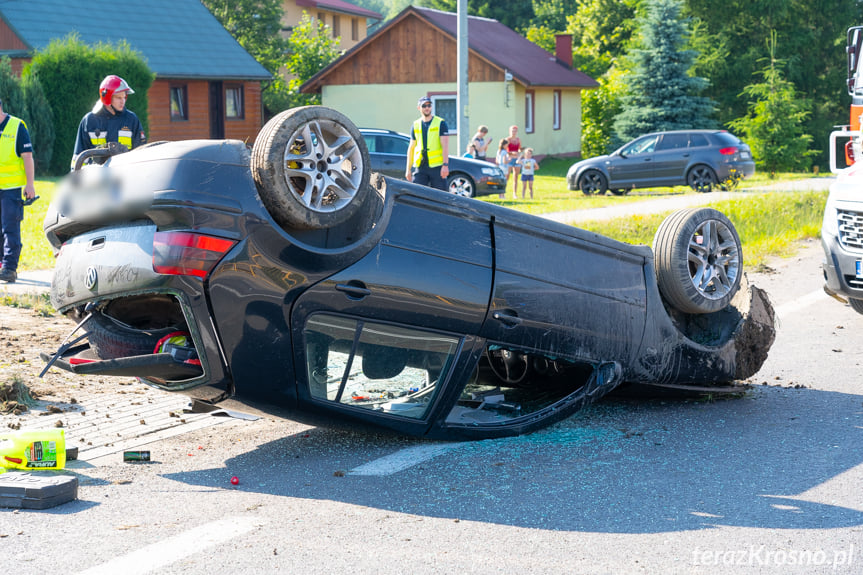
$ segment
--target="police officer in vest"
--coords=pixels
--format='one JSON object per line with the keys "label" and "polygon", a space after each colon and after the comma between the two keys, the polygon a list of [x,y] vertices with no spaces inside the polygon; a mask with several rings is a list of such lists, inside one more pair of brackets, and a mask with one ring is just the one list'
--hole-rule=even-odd
{"label": "police officer in vest", "polygon": [[109,75],[102,82],[99,89],[99,99],[92,110],[83,117],[79,126],[73,158],[85,150],[106,146],[108,142],[118,142],[129,150],[146,143],[146,136],[137,115],[125,107],[127,95],[135,93],[121,76]]}
{"label": "police officer in vest", "polygon": [[2,268],[0,268],[0,282],[14,283],[17,279],[17,268],[22,247],[20,231],[24,204],[21,196],[22,188],[27,199],[31,200],[35,197],[34,178],[35,170],[30,135],[24,122],[18,118],[5,114],[0,100],[0,231],[2,231]]}
{"label": "police officer in vest", "polygon": [[408,164],[405,176],[408,181],[446,191],[446,179],[449,175],[448,160],[449,156],[448,151],[449,141],[447,124],[442,118],[432,115],[430,98],[424,96],[419,99],[418,106],[422,116],[413,123],[411,134],[411,141],[408,152]]}

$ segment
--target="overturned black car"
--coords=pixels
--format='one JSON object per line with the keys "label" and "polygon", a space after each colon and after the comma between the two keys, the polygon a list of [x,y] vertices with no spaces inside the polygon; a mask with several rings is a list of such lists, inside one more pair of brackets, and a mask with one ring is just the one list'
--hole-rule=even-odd
{"label": "overturned black car", "polygon": [[512,210],[372,174],[363,137],[345,116],[321,106],[286,111],[265,125],[251,152],[239,141],[189,141],[151,144],[127,153],[94,149],[64,181],[45,220],[45,232],[58,253],[51,295],[55,308],[79,322],[83,334],[44,358],[53,365],[80,374],[135,376],[148,384],[211,402],[232,399],[289,410],[300,420],[368,423],[413,435],[437,438],[484,438],[526,433],[566,417],[623,383],[712,387],[752,376],[761,366],[774,337],[773,310],[764,292],[746,283],[738,235],[728,218],[713,209],[684,210],[671,215],[658,230],[653,247],[635,246]]}

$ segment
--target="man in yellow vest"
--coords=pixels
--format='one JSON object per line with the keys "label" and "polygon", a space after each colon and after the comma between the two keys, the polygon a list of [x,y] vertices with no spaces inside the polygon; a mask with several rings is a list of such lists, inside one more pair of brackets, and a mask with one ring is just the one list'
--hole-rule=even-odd
{"label": "man in yellow vest", "polygon": [[446,179],[449,174],[448,161],[449,157],[448,150],[449,145],[448,128],[445,120],[432,114],[432,104],[430,98],[424,96],[419,99],[417,106],[421,113],[421,117],[414,122],[411,131],[411,141],[407,155],[408,161],[405,177],[409,181],[443,190],[447,190]]}
{"label": "man in yellow vest", "polygon": [[2,268],[0,268],[0,282],[13,283],[17,280],[17,268],[22,246],[20,232],[24,203],[21,195],[22,187],[27,200],[35,199],[34,176],[35,170],[30,135],[24,122],[18,118],[6,114],[0,100],[0,231],[2,231]]}

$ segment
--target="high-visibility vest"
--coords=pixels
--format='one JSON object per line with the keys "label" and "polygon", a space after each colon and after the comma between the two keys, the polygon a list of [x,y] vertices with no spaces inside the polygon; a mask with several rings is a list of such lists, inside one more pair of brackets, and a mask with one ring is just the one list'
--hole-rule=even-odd
{"label": "high-visibility vest", "polygon": [[[92,146],[95,147],[104,147],[107,143],[107,137],[108,133],[105,131],[100,131],[98,132],[88,132]],[[132,131],[128,129],[122,129],[118,131],[118,142],[130,150],[132,149]]]}
{"label": "high-visibility vest", "polygon": [[[442,122],[442,118],[434,116],[427,130],[428,158],[428,163],[429,167],[435,167],[440,166],[444,163],[443,158],[443,153],[441,145],[440,128]],[[414,137],[417,142],[414,150],[413,167],[419,167],[421,163],[424,150],[422,135],[422,119],[417,119],[413,124]]]}
{"label": "high-visibility vest", "polygon": [[19,126],[24,121],[8,115],[8,122],[0,137],[0,189],[8,189],[19,188],[25,186],[27,182],[23,158],[17,155],[16,149],[17,145],[17,137]]}

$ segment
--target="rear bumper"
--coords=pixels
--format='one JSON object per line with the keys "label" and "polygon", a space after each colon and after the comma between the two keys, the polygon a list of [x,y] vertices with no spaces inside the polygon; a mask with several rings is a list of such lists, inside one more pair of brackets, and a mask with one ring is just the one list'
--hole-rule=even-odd
{"label": "rear bumper", "polygon": [[77,373],[140,377],[146,384],[168,391],[181,391],[198,398],[207,399],[210,392],[187,393],[201,386],[212,386],[221,393],[231,386],[219,338],[209,312],[209,305],[202,280],[192,276],[159,274],[153,270],[153,243],[156,226],[151,223],[104,228],[75,237],[63,245],[56,260],[51,292],[52,305],[63,314],[92,303],[99,309],[117,300],[124,300],[126,309],[135,307],[136,297],[142,302],[138,309],[146,316],[148,299],[155,294],[166,296],[176,306],[174,315],[184,320],[200,362],[198,365],[179,362],[165,353],[100,360],[88,350],[89,346],[74,348],[55,360],[55,366]]}

